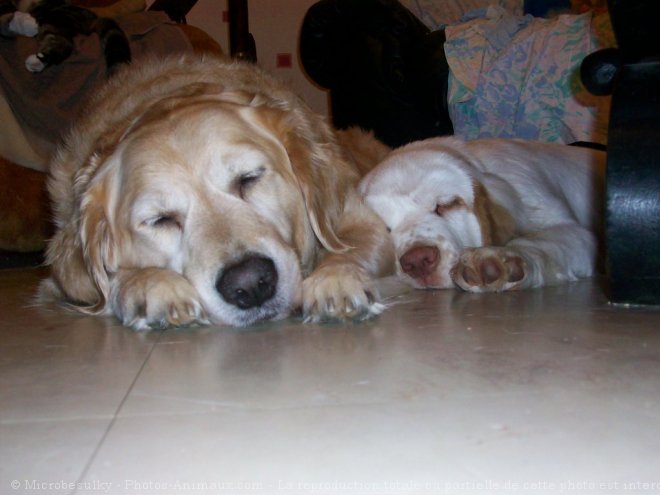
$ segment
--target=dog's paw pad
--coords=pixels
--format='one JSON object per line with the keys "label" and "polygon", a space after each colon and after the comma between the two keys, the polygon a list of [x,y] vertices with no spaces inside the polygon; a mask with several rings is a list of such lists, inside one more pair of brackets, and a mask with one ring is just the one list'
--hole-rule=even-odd
{"label": "dog's paw pad", "polygon": [[454,283],[464,290],[474,292],[504,291],[514,289],[520,286],[525,278],[526,272],[526,265],[522,257],[509,249],[498,247],[484,247],[480,248],[470,248],[463,251],[458,262],[451,270],[451,275]]}

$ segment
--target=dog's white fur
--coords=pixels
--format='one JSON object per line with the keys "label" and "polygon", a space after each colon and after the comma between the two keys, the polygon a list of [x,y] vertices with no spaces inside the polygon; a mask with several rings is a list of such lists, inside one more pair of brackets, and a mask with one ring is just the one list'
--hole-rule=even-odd
{"label": "dog's white fur", "polygon": [[[356,188],[359,178],[356,164],[342,151],[331,128],[286,87],[255,66],[212,57],[187,56],[161,61],[137,62],[117,74],[102,90],[51,162],[49,190],[55,206],[57,230],[47,249],[47,262],[51,267],[51,277],[42,286],[41,297],[58,299],[88,314],[115,314],[124,324],[139,329],[208,322],[244,326],[262,320],[283,318],[301,306],[307,320],[364,318],[382,311],[371,278],[387,274],[394,263],[391,241],[381,220],[361,202]],[[252,299],[236,303],[246,289]]]}
{"label": "dog's white fur", "polygon": [[377,212],[390,228],[395,244],[398,275],[416,288],[448,288],[457,286],[467,291],[482,292],[529,288],[571,281],[593,275],[598,251],[597,234],[600,214],[604,153],[580,147],[517,140],[487,139],[465,142],[452,137],[430,139],[410,144],[394,151],[362,180],[360,189],[368,205]]}

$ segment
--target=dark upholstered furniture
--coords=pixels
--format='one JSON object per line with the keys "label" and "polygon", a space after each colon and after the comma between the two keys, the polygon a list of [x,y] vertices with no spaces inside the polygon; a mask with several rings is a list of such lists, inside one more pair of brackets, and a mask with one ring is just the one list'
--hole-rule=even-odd
{"label": "dark upholstered furniture", "polygon": [[453,130],[446,106],[448,67],[444,54],[444,32],[432,32],[409,11],[395,0],[320,0],[308,10],[301,29],[300,44],[301,61],[308,75],[321,86],[330,90],[331,111],[334,125],[340,129],[354,125],[373,130],[378,138],[389,145],[394,146],[436,135],[451,134]]}

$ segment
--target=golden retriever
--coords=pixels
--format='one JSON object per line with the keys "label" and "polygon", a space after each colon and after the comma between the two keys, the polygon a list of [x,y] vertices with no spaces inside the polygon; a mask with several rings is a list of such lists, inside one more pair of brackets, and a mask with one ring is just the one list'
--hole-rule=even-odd
{"label": "golden retriever", "polygon": [[357,165],[341,147],[326,120],[313,112],[283,84],[255,66],[206,55],[136,63],[120,72],[101,90],[51,162],[49,190],[54,204],[57,231],[46,250],[52,276],[42,284],[41,296],[61,300],[87,314],[115,314],[125,325],[138,329],[210,323],[246,326],[259,321],[284,318],[301,307],[306,321],[363,318],[382,312],[372,279],[390,272],[394,264],[392,243],[383,222],[361,200],[356,189],[359,176]]}
{"label": "golden retriever", "polygon": [[466,142],[454,137],[440,137],[409,144],[394,151],[362,179],[360,190],[367,204],[384,219],[392,233],[396,250],[398,276],[414,288],[458,288],[472,292],[487,292],[531,288],[571,281],[592,276],[596,267],[605,160],[605,154],[599,151],[558,144],[506,139],[482,139]]}

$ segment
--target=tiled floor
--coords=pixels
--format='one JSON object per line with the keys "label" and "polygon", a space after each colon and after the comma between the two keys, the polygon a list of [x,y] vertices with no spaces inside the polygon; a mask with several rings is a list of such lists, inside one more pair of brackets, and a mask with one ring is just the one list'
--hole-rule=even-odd
{"label": "tiled floor", "polygon": [[587,282],[535,291],[490,295],[473,295],[451,291],[408,291],[390,282],[383,285],[392,307],[377,320],[357,325],[305,325],[296,320],[263,325],[246,331],[218,328],[138,334],[117,325],[112,319],[71,315],[27,304],[41,274],[39,270],[0,270],[0,493],[366,493],[370,494],[578,492],[583,493],[651,493],[660,491],[660,309],[609,306],[596,283]]}

